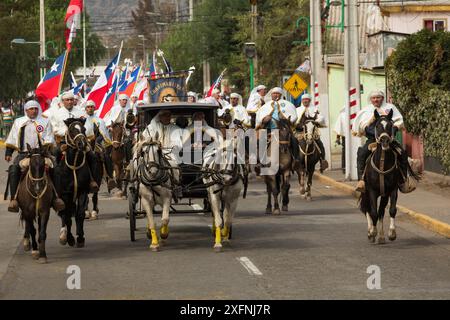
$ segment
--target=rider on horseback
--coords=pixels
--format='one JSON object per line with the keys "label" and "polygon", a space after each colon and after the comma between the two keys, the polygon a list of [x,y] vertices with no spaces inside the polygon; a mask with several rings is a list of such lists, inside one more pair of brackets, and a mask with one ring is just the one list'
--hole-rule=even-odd
{"label": "rider on horseback", "polygon": [[[24,105],[25,116],[15,120],[6,142],[5,160],[10,163],[14,151],[19,151],[8,171],[8,177],[10,189],[11,199],[8,207],[8,211],[13,212],[19,212],[19,206],[16,197],[17,190],[21,176],[21,172],[20,161],[26,158],[28,154],[27,149],[27,144],[32,148],[37,148],[41,145],[54,144],[51,126],[49,120],[41,116],[41,109],[40,105],[37,101],[31,100]],[[64,202],[58,196],[55,190],[55,199],[53,203],[53,208],[57,211],[64,210]],[[54,181],[53,168],[53,159],[49,159],[50,172],[51,180]]]}
{"label": "rider on horseback", "polygon": [[[301,136],[305,133],[303,132],[304,128],[303,126],[299,126],[298,124],[302,123],[302,118],[305,116],[313,117],[317,115],[315,122],[322,128],[326,127],[325,119],[320,113],[317,107],[310,104],[312,99],[310,94],[304,94],[302,97],[302,101],[300,106],[296,109],[298,118],[296,124],[296,136]],[[328,163],[325,157],[325,150],[322,142],[318,134],[315,141],[320,150],[320,171],[322,172],[328,168]]]}
{"label": "rider on horseback", "polygon": [[[358,149],[357,157],[358,183],[356,187],[356,191],[363,192],[365,191],[364,175],[366,162],[371,153],[370,145],[376,143],[375,130],[374,112],[376,109],[379,115],[387,115],[392,109],[393,113],[394,129],[393,136],[400,129],[402,129],[404,125],[402,116],[398,109],[392,104],[385,102],[384,92],[380,90],[372,91],[369,98],[371,103],[357,113],[352,129],[352,135],[357,136],[365,136],[367,139],[366,143]],[[398,155],[400,169],[402,172],[404,177],[407,177],[408,157],[406,152],[402,147],[399,142],[394,139],[391,144],[392,148]],[[407,184],[405,180],[401,179],[399,186],[400,191],[406,193],[412,191]]]}
{"label": "rider on horseback", "polygon": [[[280,87],[276,87],[271,90],[271,96],[272,100],[268,102],[257,111],[256,116],[256,130],[264,128],[269,130],[277,129],[277,122],[283,119],[287,119],[292,127],[297,121],[297,113],[294,105],[287,100],[281,99],[283,92]],[[298,143],[296,139],[292,135],[291,143],[292,149],[291,149],[293,158],[298,160],[299,154]]]}
{"label": "rider on horseback", "polygon": [[[56,111],[53,117],[55,125],[53,129],[56,142],[57,143],[56,158],[57,164],[62,158],[62,153],[66,150],[67,146],[66,135],[68,128],[64,120],[71,118],[85,118],[85,114],[81,110],[74,106],[74,96],[72,92],[67,92],[62,95],[63,108],[62,107]],[[99,187],[94,179],[96,164],[96,156],[92,150],[86,150],[86,159],[88,163],[90,170],[91,175],[90,188],[91,192],[98,192]],[[57,182],[56,185],[60,185]]]}
{"label": "rider on horseback", "polygon": [[[106,172],[109,178],[108,183],[108,190],[112,190],[117,186],[113,178],[113,173],[112,160],[110,154],[106,152],[105,147],[111,145],[111,140],[110,135],[103,120],[95,115],[95,109],[96,105],[94,101],[88,100],[85,107],[86,119],[85,125],[87,138],[91,143],[93,139],[96,139],[95,144],[104,150],[101,153],[101,162],[105,165]],[[96,131],[99,133],[96,137]]]}

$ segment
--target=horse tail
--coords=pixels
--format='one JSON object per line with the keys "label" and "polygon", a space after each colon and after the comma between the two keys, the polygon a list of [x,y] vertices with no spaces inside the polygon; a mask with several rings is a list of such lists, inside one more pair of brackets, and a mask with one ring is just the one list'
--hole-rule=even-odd
{"label": "horse tail", "polygon": [[407,165],[407,171],[408,173],[414,180],[419,181],[422,179],[422,175],[419,173],[414,171],[411,166],[408,160]]}
{"label": "horse tail", "polygon": [[365,214],[368,212],[370,212],[370,200],[368,192],[366,191],[367,192],[362,192],[357,200],[360,211],[364,214]]}

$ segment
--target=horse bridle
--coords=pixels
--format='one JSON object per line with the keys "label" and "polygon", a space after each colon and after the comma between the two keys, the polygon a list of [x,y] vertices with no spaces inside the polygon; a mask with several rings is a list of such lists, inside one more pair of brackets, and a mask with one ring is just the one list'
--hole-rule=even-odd
{"label": "horse bridle", "polygon": [[[161,150],[161,146],[160,142],[156,141],[152,141],[150,142],[145,142],[142,147],[149,146],[157,146],[158,148],[157,152],[159,156],[158,158],[159,162],[153,161],[148,161],[146,157],[143,154],[143,149],[141,151],[141,157],[143,158],[143,162],[138,166],[138,173],[140,178],[140,182],[147,186],[153,187],[159,185],[167,188],[171,188],[171,186],[165,184],[169,179],[170,177],[168,173],[169,170],[174,169],[170,166],[165,165],[162,161],[166,160]],[[149,172],[152,167],[157,167],[157,174],[153,177],[149,176]],[[155,151],[152,147],[152,152],[155,159]]]}
{"label": "horse bridle", "polygon": [[[123,146],[124,145],[123,141],[125,136],[125,128],[126,127],[122,126],[122,134],[120,138],[120,141],[114,140],[112,140],[112,144],[114,149],[117,149]],[[114,126],[118,126],[121,124],[116,123],[112,125]],[[115,146],[118,145],[117,147]]]}
{"label": "horse bridle", "polygon": [[76,134],[73,138],[71,137],[69,132],[74,125],[78,124],[83,125],[81,122],[77,121],[75,121],[70,124],[67,131],[66,130],[65,136],[66,144],[74,149],[77,149],[77,147],[75,143],[76,140],[81,137],[87,144],[87,139],[84,133],[80,131],[80,133]]}

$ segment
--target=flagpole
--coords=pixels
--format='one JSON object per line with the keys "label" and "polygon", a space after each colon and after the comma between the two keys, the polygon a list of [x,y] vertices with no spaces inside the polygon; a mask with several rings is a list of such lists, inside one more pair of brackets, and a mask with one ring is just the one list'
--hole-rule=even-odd
{"label": "flagpole", "polygon": [[[117,67],[119,67],[120,61],[121,53],[123,46],[123,41],[122,39],[120,49],[119,51],[117,63]],[[115,90],[114,97],[114,101],[116,101],[117,95],[118,89],[119,91],[119,86],[117,85]],[[117,76],[117,70],[116,68],[115,73],[113,80],[113,84]],[[120,74],[119,75],[120,77]]]}
{"label": "flagpole", "polygon": [[61,93],[62,83],[63,85],[64,76],[67,64],[68,57],[70,49],[66,49],[64,61],[63,67],[60,79],[59,87],[58,91],[59,95]]}
{"label": "flagpole", "polygon": [[[84,75],[84,79],[85,81],[87,77],[86,72],[87,61],[86,60],[86,13],[85,15],[86,9],[86,2],[83,0],[83,59]],[[86,80],[83,86],[85,90],[83,91],[86,91]]]}

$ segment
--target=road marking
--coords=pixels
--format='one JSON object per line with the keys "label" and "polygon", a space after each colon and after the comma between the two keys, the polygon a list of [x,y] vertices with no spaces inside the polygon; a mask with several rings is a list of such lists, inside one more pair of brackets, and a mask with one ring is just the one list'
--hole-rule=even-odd
{"label": "road marking", "polygon": [[257,275],[261,276],[262,274],[262,272],[252,263],[248,257],[239,257],[241,258],[237,258],[237,259],[244,267],[249,273],[251,275]]}
{"label": "road marking", "polygon": [[201,210],[204,208],[198,204],[192,204],[191,207],[195,210]]}

